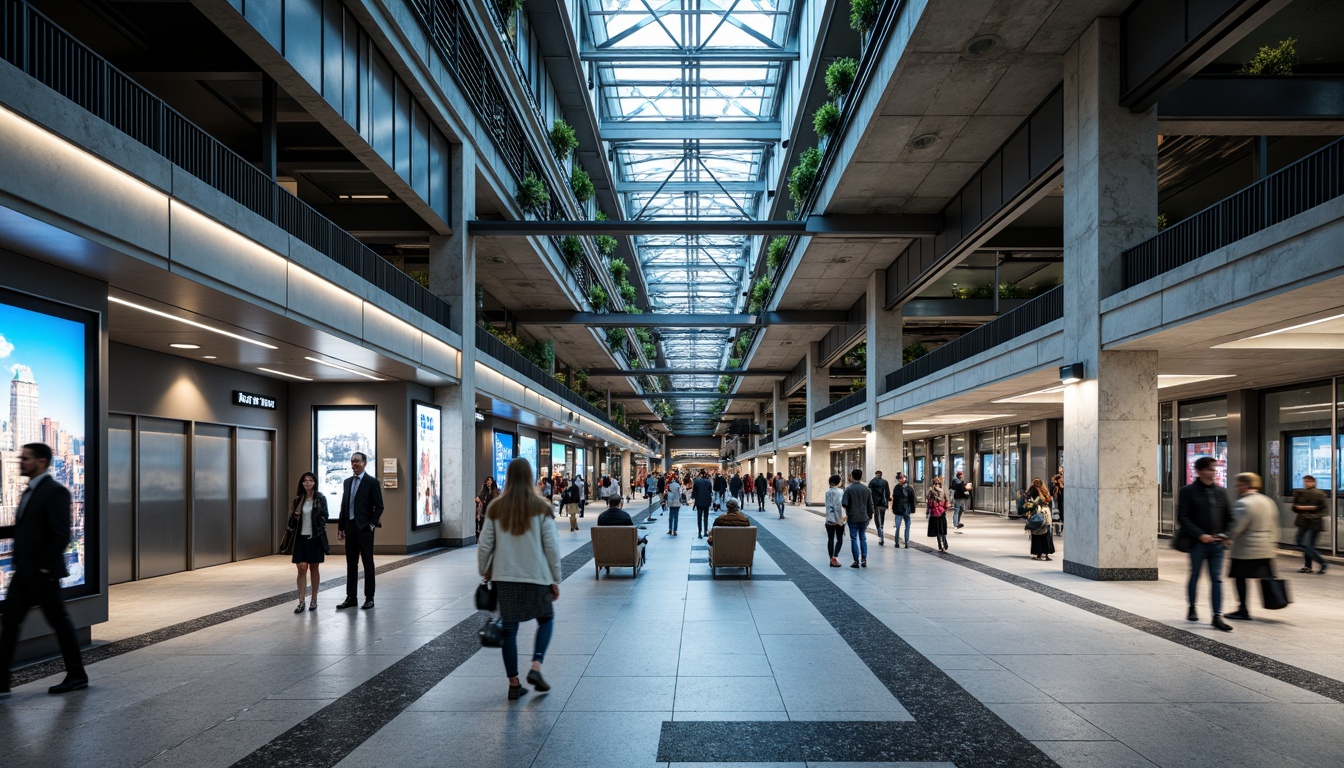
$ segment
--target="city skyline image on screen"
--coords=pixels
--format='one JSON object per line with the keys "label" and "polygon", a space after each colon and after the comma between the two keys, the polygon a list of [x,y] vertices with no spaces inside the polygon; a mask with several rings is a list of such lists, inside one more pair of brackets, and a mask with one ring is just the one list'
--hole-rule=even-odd
{"label": "city skyline image on screen", "polygon": [[[85,584],[85,506],[86,353],[85,324],[0,302],[0,365],[8,381],[6,406],[0,416],[0,526],[14,525],[20,497],[30,481],[19,473],[19,454],[23,444],[40,442],[51,446],[53,453],[50,475],[72,492],[72,539],[65,556],[70,574],[61,586],[79,586]],[[4,596],[12,570],[13,540],[0,539],[0,599]]]}

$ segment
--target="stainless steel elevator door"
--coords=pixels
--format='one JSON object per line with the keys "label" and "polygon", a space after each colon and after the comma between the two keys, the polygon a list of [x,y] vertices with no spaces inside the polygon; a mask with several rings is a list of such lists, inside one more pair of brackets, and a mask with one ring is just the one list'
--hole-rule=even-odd
{"label": "stainless steel elevator door", "polygon": [[179,421],[144,418],[139,421],[137,473],[139,506],[138,525],[138,578],[142,579],[183,571],[187,569],[187,521],[188,515],[187,476],[187,441],[186,424]]}
{"label": "stainless steel elevator door", "polygon": [[233,558],[233,461],[232,428],[225,426],[197,423],[193,443],[193,523],[192,528],[193,550],[193,569],[230,562]]}
{"label": "stainless steel elevator door", "polygon": [[237,428],[237,494],[236,559],[240,560],[273,554],[273,524],[275,504],[273,498],[273,434],[267,431]]}
{"label": "stainless steel elevator door", "polygon": [[135,546],[135,522],[133,428],[133,420],[130,416],[111,414],[108,423],[108,453],[107,558],[109,583],[114,584],[130,581],[134,578]]}

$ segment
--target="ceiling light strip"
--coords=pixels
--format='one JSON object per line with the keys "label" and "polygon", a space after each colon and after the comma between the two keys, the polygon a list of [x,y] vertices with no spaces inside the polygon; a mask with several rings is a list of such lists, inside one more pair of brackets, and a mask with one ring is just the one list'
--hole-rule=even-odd
{"label": "ceiling light strip", "polygon": [[178,317],[171,314],[109,295],[108,300],[114,303],[133,308],[160,317],[171,320],[267,349],[277,351],[278,347],[184,318]]}
{"label": "ceiling light strip", "polygon": [[372,375],[346,366],[312,357],[303,358],[308,361],[332,368],[341,370],[375,381],[383,381],[384,379]]}
{"label": "ceiling light strip", "polygon": [[257,370],[289,378],[305,381],[312,381],[314,379],[298,375],[288,373],[263,367],[258,367]]}

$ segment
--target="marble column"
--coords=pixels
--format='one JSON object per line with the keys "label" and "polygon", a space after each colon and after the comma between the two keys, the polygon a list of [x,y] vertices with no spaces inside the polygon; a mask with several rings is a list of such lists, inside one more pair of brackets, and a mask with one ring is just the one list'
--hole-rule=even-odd
{"label": "marble column", "polygon": [[777,446],[780,439],[780,433],[788,425],[788,411],[787,402],[782,394],[782,382],[774,381],[772,391],[773,421],[772,425],[773,445]]}
{"label": "marble column", "polygon": [[873,428],[865,437],[866,474],[870,479],[874,472],[880,470],[887,481],[894,484],[894,479],[897,472],[901,471],[903,438],[902,421],[888,420],[874,420]]}
{"label": "marble column", "polygon": [[634,469],[631,450],[623,450],[621,453],[621,470],[620,468],[621,487],[627,496],[632,495],[632,487],[634,475]]}
{"label": "marble column", "polygon": [[1097,19],[1065,55],[1064,198],[1064,363],[1083,363],[1085,379],[1064,388],[1064,441],[1066,474],[1065,571],[1096,580],[1148,580],[1157,579],[1157,353],[1153,351],[1105,351],[1101,350],[1100,301],[1121,286],[1121,252],[1157,234],[1157,121],[1155,108],[1137,114],[1119,105],[1121,66],[1119,25],[1116,19]]}
{"label": "marble column", "polygon": [[866,423],[870,428],[865,441],[865,469],[868,477],[880,469],[888,482],[894,482],[895,473],[901,468],[902,426],[900,421],[881,421],[877,418],[878,410],[877,399],[885,390],[885,375],[902,365],[903,333],[903,317],[900,309],[886,310],[886,272],[878,269],[870,275],[867,294],[866,329]]}
{"label": "marble column", "polygon": [[458,144],[451,147],[450,218],[451,235],[430,237],[429,256],[430,289],[449,303],[452,329],[461,334],[462,343],[459,372],[460,385],[435,389],[434,402],[443,409],[442,437],[443,477],[465,480],[443,483],[441,536],[449,546],[467,545],[475,541],[475,491],[478,486],[475,446],[476,279],[476,258],[474,238],[467,233],[467,221],[474,218],[476,165],[475,151],[469,144]]}
{"label": "marble column", "polygon": [[827,487],[825,480],[830,474],[829,441],[817,440],[814,436],[816,412],[830,404],[830,381],[829,368],[820,363],[820,344],[813,341],[809,346],[807,356],[805,393],[806,401],[807,438],[812,447],[821,446],[819,450],[809,450],[806,465],[806,485],[805,502],[815,504],[824,504],[824,498]]}
{"label": "marble column", "polygon": [[822,439],[810,440],[807,448],[806,461],[807,473],[806,477],[807,483],[805,498],[805,503],[813,505],[824,505],[825,497],[831,472],[830,441]]}

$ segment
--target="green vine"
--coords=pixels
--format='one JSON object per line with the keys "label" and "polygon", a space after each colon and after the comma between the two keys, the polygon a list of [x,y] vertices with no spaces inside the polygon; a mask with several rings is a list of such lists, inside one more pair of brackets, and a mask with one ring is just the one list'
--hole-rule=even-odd
{"label": "green vine", "polygon": [[769,276],[763,276],[751,287],[748,306],[748,313],[753,314],[759,314],[764,308],[772,289],[772,284]]}

